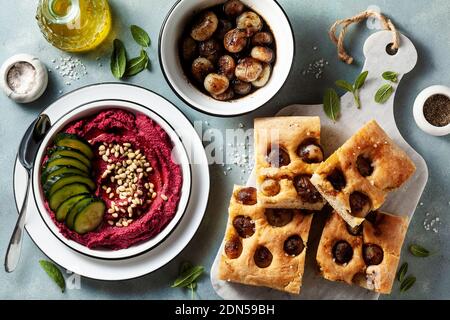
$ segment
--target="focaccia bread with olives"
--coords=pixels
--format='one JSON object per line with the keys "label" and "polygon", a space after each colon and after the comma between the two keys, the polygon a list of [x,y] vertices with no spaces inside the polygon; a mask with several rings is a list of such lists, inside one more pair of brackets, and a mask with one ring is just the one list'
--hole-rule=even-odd
{"label": "focaccia bread with olives", "polygon": [[256,202],[256,189],[251,187],[235,186],[229,207],[229,216],[218,271],[218,279],[249,285],[263,286],[291,293],[299,294],[302,281],[308,236],[313,216],[312,212],[295,209],[265,209]]}
{"label": "focaccia bread with olives", "polygon": [[312,177],[311,182],[328,202],[343,218],[347,223],[353,227],[360,225],[363,221],[365,216],[372,210],[376,210],[383,204],[388,193],[393,190],[400,187],[415,172],[415,165],[403,150],[402,150],[392,141],[374,119],[366,124],[348,140],[324,162],[318,166]]}
{"label": "focaccia bread with olives", "polygon": [[380,293],[389,294],[391,291],[399,261],[402,246],[408,226],[408,218],[375,211],[370,213],[362,224],[355,228],[351,228],[334,210],[324,226],[318,249],[316,259],[323,277],[332,281],[341,281],[351,284],[355,284]]}
{"label": "focaccia bread with olives", "polygon": [[261,206],[268,208],[291,208],[298,209],[319,210],[325,205],[325,200],[310,182],[310,178],[315,170],[323,160],[323,151],[320,145],[320,117],[285,116],[287,117],[257,118],[254,123],[256,175],[258,194],[258,200]]}

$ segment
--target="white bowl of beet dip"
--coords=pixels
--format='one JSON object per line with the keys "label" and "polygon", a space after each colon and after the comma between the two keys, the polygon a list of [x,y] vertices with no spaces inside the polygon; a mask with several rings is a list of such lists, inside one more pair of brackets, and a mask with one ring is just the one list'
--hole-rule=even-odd
{"label": "white bowl of beet dip", "polygon": [[414,118],[420,129],[431,135],[438,136],[442,136],[450,134],[450,88],[442,85],[434,85],[425,89],[419,93],[414,102],[413,111]]}
{"label": "white bowl of beet dip", "polygon": [[[124,259],[139,255],[157,246],[174,230],[186,210],[191,190],[191,171],[186,151],[179,137],[169,124],[156,113],[145,107],[131,102],[112,100],[93,102],[83,105],[66,114],[54,124],[38,150],[33,175],[33,192],[40,215],[53,234],[66,245],[77,252],[99,259]],[[103,201],[106,207],[101,222],[94,230],[84,233],[78,233],[68,226],[66,219],[57,219],[57,208],[52,209],[49,196],[43,179],[48,172],[48,160],[58,146],[56,142],[61,133],[75,135],[90,145],[93,154],[89,168],[89,177],[95,183],[91,190],[92,196]],[[84,168],[77,161],[73,162],[71,151],[62,148],[63,156],[72,159],[70,165],[62,162],[63,173],[70,176]]]}
{"label": "white bowl of beet dip", "polygon": [[[281,89],[287,78],[292,66],[295,48],[293,31],[287,16],[277,1],[245,0],[216,1],[212,0],[199,1],[195,0],[180,0],[172,7],[161,28],[159,40],[159,58],[162,71],[172,90],[187,104],[195,109],[208,114],[220,116],[234,116],[248,113],[264,105]],[[230,70],[229,65],[234,65]]]}

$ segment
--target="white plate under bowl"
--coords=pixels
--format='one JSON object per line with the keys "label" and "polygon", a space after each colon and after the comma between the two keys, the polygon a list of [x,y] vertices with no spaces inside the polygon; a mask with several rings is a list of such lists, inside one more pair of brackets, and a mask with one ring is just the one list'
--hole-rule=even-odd
{"label": "white plate under bowl", "polygon": [[287,16],[280,5],[275,0],[240,0],[247,6],[261,16],[269,26],[275,39],[276,47],[276,58],[270,79],[265,86],[246,96],[228,101],[218,101],[198,90],[187,78],[183,70],[179,57],[179,42],[189,20],[193,18],[194,14],[202,10],[225,2],[225,0],[180,0],[172,7],[161,28],[159,42],[159,58],[162,71],[168,83],[176,94],[189,105],[198,110],[212,115],[233,116],[248,113],[260,107],[269,101],[281,88],[285,82],[291,69],[295,48],[293,31]]}
{"label": "white plate under bowl", "polygon": [[[55,123],[53,123],[51,128],[41,145],[36,156],[33,174],[33,192],[39,212],[47,225],[57,238],[71,248],[79,252],[93,257],[107,259],[119,259],[128,258],[142,253],[152,248],[164,240],[167,236],[176,226],[182,217],[187,206],[191,189],[191,172],[189,162],[186,151],[179,137],[172,127],[154,111],[133,102],[116,100],[102,100],[88,103],[78,107],[66,114]],[[145,115],[157,123],[169,136],[174,146],[172,152],[173,160],[181,166],[183,181],[181,191],[181,195],[176,212],[173,218],[161,232],[154,237],[148,240],[129,247],[129,248],[117,250],[95,249],[91,249],[75,241],[69,239],[62,235],[58,227],[51,218],[44,205],[45,198],[42,186],[40,182],[42,162],[46,154],[46,150],[53,142],[55,136],[60,132],[69,124],[87,117],[112,109],[121,109],[135,114],[140,113]]]}
{"label": "white plate under bowl", "polygon": [[[191,167],[192,189],[185,213],[174,230],[159,245],[144,253],[127,259],[99,259],[74,251],[62,242],[52,233],[41,217],[35,201],[33,197],[29,197],[26,226],[26,230],[36,245],[52,260],[66,269],[86,277],[101,280],[123,280],[139,277],[159,269],[173,259],[185,248],[196,232],[201,222],[205,212],[208,200],[210,185],[208,164],[202,143],[188,119],[172,104],[162,97],[146,89],[137,86],[114,83],[106,83],[84,87],[63,96],[43,111],[50,117],[51,122],[55,123],[67,113],[81,105],[87,104],[99,100],[112,100],[129,101],[136,104],[142,105],[158,114],[170,124],[177,133],[182,133],[183,141]],[[24,198],[26,178],[26,171],[16,159],[14,170],[13,186],[16,205],[20,207]]]}

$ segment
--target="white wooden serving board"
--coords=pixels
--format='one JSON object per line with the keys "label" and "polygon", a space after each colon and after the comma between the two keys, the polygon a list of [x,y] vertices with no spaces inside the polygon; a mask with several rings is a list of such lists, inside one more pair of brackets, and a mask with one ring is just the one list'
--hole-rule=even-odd
{"label": "white wooden serving board", "polygon": [[[381,85],[387,82],[380,75],[385,71],[394,71],[398,73],[398,83],[393,85],[395,89],[404,75],[413,69],[417,61],[417,52],[413,44],[407,37],[400,35],[400,47],[395,55],[388,55],[385,48],[392,40],[392,33],[388,31],[381,31],[369,36],[364,45],[365,64],[362,71],[369,71],[364,87],[360,92],[362,109],[358,110],[354,104],[352,93],[347,93],[341,97],[341,115],[338,121],[334,123],[325,115],[322,105],[291,105],[281,110],[277,115],[282,116],[294,115],[299,116],[319,116],[321,120],[321,142],[327,156],[340,146],[364,124],[371,119],[375,119],[395,142],[411,157],[417,168],[415,173],[404,186],[389,195],[386,202],[381,209],[394,214],[412,217],[428,178],[428,169],[424,160],[402,137],[395,123],[393,107],[395,92],[385,104],[381,105],[374,102],[374,94]],[[217,275],[218,264],[223,248],[223,243],[218,252],[210,273],[212,285],[218,295],[225,299],[377,299],[379,295],[363,288],[325,280],[318,275],[315,259],[317,246],[321,233],[324,219],[316,215],[313,221],[313,225],[309,237],[305,271],[300,295],[293,295],[266,288],[249,286],[218,280]],[[255,186],[255,176],[253,171],[246,185]]]}

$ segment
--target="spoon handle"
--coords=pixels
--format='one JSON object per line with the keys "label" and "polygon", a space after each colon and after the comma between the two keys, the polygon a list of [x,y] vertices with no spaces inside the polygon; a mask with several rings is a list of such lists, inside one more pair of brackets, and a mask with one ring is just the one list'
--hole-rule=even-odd
{"label": "spoon handle", "polygon": [[18,219],[15,226],[13,233],[10,240],[5,258],[5,268],[6,272],[13,272],[16,268],[20,259],[24,229],[26,218],[27,205],[30,186],[30,177],[31,173],[27,169],[27,184],[26,191],[21,210],[20,210]]}

